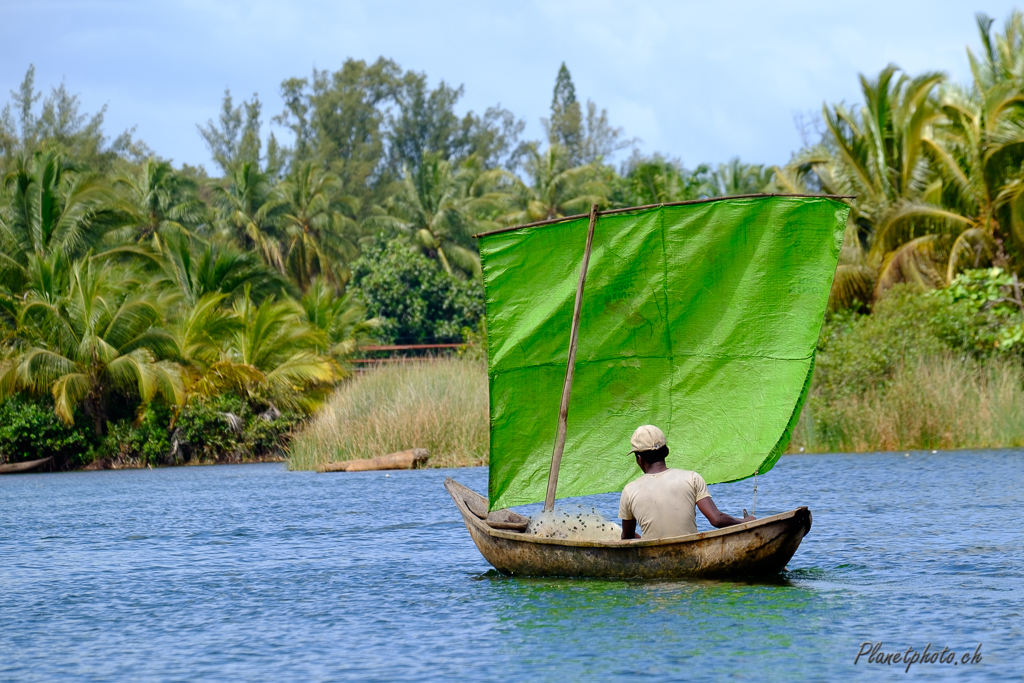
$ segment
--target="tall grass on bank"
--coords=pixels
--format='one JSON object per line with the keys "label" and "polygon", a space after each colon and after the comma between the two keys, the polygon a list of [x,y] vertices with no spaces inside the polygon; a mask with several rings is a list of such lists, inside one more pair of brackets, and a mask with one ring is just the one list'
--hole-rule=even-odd
{"label": "tall grass on bank", "polygon": [[986,448],[1024,446],[1024,388],[1021,364],[1012,360],[990,359],[984,363],[952,354],[942,354],[899,366],[891,378],[862,393],[852,394],[827,402],[813,392],[802,414],[789,449],[792,453],[802,447],[808,452],[854,452],[923,449]]}
{"label": "tall grass on bank", "polygon": [[480,465],[487,462],[489,445],[487,368],[482,362],[462,359],[440,359],[431,362],[396,363],[360,374],[343,384],[292,442],[289,468],[297,470],[315,469],[321,463],[373,457],[413,448],[427,448],[431,455],[429,466],[450,467]]}

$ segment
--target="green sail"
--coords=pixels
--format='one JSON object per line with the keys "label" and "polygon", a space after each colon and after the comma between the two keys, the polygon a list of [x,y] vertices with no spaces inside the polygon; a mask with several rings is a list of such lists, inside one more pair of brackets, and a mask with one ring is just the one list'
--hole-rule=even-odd
{"label": "green sail", "polygon": [[[583,299],[574,380],[568,414],[568,433],[556,492],[559,498],[617,491],[639,474],[628,441],[636,426],[650,423],[664,429],[670,449],[669,466],[697,471],[710,483],[740,480],[770,470],[788,442],[809,385],[815,350],[849,212],[848,205],[828,198],[762,196],[658,207],[598,218]],[[486,289],[490,404],[489,500],[492,509],[544,500],[565,372],[575,294],[589,220],[582,218],[483,236],[479,240]]]}

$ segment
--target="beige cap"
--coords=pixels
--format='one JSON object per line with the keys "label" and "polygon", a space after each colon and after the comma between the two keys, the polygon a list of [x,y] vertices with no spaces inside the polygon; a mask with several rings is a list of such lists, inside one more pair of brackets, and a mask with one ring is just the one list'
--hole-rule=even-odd
{"label": "beige cap", "polygon": [[666,445],[666,439],[662,430],[655,426],[651,425],[643,425],[636,429],[631,439],[631,444],[633,448],[633,452],[639,452],[655,450],[660,448]]}

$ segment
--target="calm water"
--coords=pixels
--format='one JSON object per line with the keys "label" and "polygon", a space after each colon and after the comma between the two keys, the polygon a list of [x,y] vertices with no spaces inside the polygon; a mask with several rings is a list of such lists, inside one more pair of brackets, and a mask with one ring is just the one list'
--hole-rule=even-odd
{"label": "calm water", "polygon": [[[1024,670],[1024,533],[1021,529],[1024,451],[786,457],[758,483],[758,516],[808,504],[815,524],[790,564],[787,579],[768,584],[514,579],[495,574],[478,554],[441,483],[448,474],[483,492],[485,469],[320,475],[288,472],[280,464],[0,477],[0,679],[440,680],[525,681],[716,679],[773,680],[906,677],[903,665],[852,664],[862,641],[883,641],[883,651],[948,647],[960,654],[982,645],[980,664],[911,666],[910,677],[1020,680]],[[718,506],[734,514],[751,504],[751,483],[744,482],[711,487]],[[593,498],[604,514],[616,515],[617,495]]]}

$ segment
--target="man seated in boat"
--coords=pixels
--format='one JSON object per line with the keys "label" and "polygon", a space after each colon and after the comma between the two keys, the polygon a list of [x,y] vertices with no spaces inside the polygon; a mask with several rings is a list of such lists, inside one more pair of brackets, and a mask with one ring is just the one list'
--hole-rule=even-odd
{"label": "man seated in boat", "polygon": [[636,527],[639,522],[644,539],[666,538],[697,533],[695,506],[714,527],[720,528],[755,520],[753,516],[737,518],[719,511],[708,492],[705,481],[697,472],[668,468],[664,461],[669,452],[664,433],[654,425],[643,425],[636,430],[631,439],[632,451],[643,474],[640,478],[626,485],[621,495],[619,515],[622,522],[622,539],[637,539]]}

